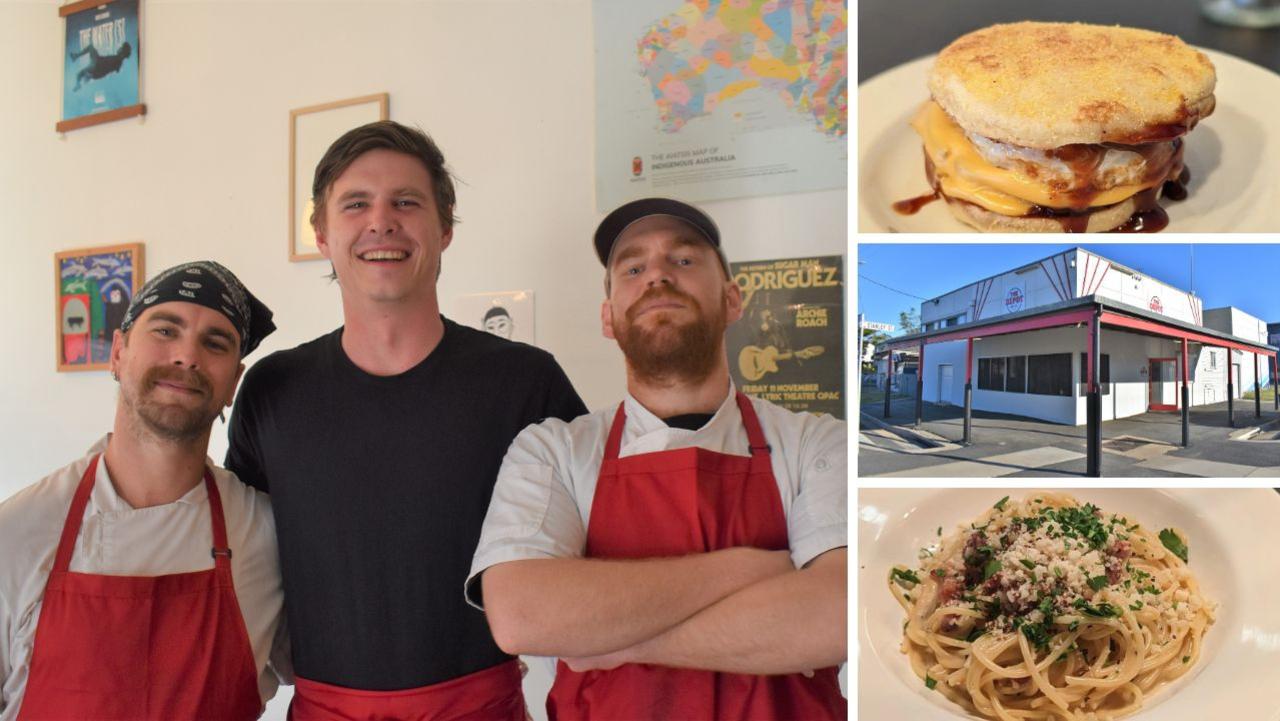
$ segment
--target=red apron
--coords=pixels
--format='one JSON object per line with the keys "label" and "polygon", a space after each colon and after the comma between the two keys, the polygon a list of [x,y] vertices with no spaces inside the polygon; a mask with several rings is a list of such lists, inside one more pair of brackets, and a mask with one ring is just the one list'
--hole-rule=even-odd
{"label": "red apron", "polygon": [[[751,457],[728,455],[693,447],[618,458],[625,418],[621,403],[610,429],[590,515],[585,556],[629,559],[675,556],[741,546],[780,551],[789,547],[786,521],[766,442],[748,397],[736,394],[751,450]],[[547,703],[551,721],[817,721],[847,718],[847,702],[840,693],[836,667],[820,669],[810,679],[801,674],[753,675],[682,669],[643,664],[626,664],[608,671],[574,672],[561,660]]]}
{"label": "red apron", "polygon": [[34,640],[29,677],[18,717],[19,721],[81,719],[135,721],[171,721],[175,719],[205,719],[223,721],[258,718],[262,710],[256,666],[233,584],[220,492],[207,468],[204,475],[212,524],[214,569],[150,577],[99,575],[69,572],[69,566],[95,476],[100,455],[89,463],[71,503],[44,595]]}
{"label": "red apron", "polygon": [[389,691],[375,691],[346,688],[297,677],[294,696],[288,714],[289,721],[525,721],[526,717],[518,661],[511,661],[448,681],[413,689]]}

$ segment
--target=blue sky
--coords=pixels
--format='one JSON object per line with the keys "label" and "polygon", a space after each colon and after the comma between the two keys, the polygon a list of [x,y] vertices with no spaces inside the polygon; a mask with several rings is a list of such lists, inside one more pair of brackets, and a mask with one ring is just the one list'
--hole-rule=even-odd
{"label": "blue sky", "polygon": [[[1030,244],[866,244],[857,247],[857,312],[865,313],[868,320],[897,324],[899,312],[913,307],[918,314],[921,301],[904,293],[929,299],[984,278],[1013,269],[1077,245],[1181,289],[1192,289],[1191,272],[1194,252],[1194,291],[1202,298],[1206,309],[1232,305],[1267,322],[1280,322],[1280,244]],[[895,292],[870,281],[901,291]]]}

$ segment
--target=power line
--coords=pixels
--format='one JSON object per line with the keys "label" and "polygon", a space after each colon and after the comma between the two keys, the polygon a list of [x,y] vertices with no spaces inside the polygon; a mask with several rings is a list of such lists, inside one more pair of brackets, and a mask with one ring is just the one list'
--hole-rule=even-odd
{"label": "power line", "polygon": [[859,278],[891,291],[910,297],[925,301],[931,300],[930,299],[922,297],[893,288],[868,277],[862,274],[859,274]]}

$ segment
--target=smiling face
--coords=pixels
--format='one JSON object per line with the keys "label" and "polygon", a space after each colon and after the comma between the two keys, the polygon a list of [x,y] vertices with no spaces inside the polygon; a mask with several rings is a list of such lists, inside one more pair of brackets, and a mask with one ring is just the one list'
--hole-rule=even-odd
{"label": "smiling face", "polygon": [[213,420],[223,409],[231,405],[243,366],[240,362],[240,339],[230,321],[220,312],[193,303],[171,302],[158,305],[142,313],[126,335],[116,330],[111,355],[111,370],[120,379],[122,407],[130,418],[155,436],[172,441],[189,441],[208,434]]}
{"label": "smiling face", "polygon": [[601,307],[604,336],[618,341],[632,371],[645,380],[678,379],[694,382],[707,378],[717,363],[724,363],[723,336],[728,324],[737,320],[742,314],[741,292],[735,283],[726,278],[716,252],[696,229],[675,217],[658,215],[645,218],[633,223],[615,240],[609,262],[610,294]]}
{"label": "smiling face", "polygon": [[453,233],[442,226],[434,199],[430,176],[422,162],[410,155],[379,148],[361,155],[334,181],[326,196],[323,216],[316,225],[317,248],[332,263],[343,292],[344,302],[401,303],[435,301],[435,283],[439,272],[441,252],[449,245]]}

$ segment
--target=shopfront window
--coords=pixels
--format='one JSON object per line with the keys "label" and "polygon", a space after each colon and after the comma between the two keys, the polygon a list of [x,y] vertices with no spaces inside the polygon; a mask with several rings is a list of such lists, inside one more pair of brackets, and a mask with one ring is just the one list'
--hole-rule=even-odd
{"label": "shopfront window", "polygon": [[1034,355],[1027,357],[1028,393],[1033,394],[1060,396],[1072,396],[1071,367],[1071,353],[1060,353],[1060,354]]}

